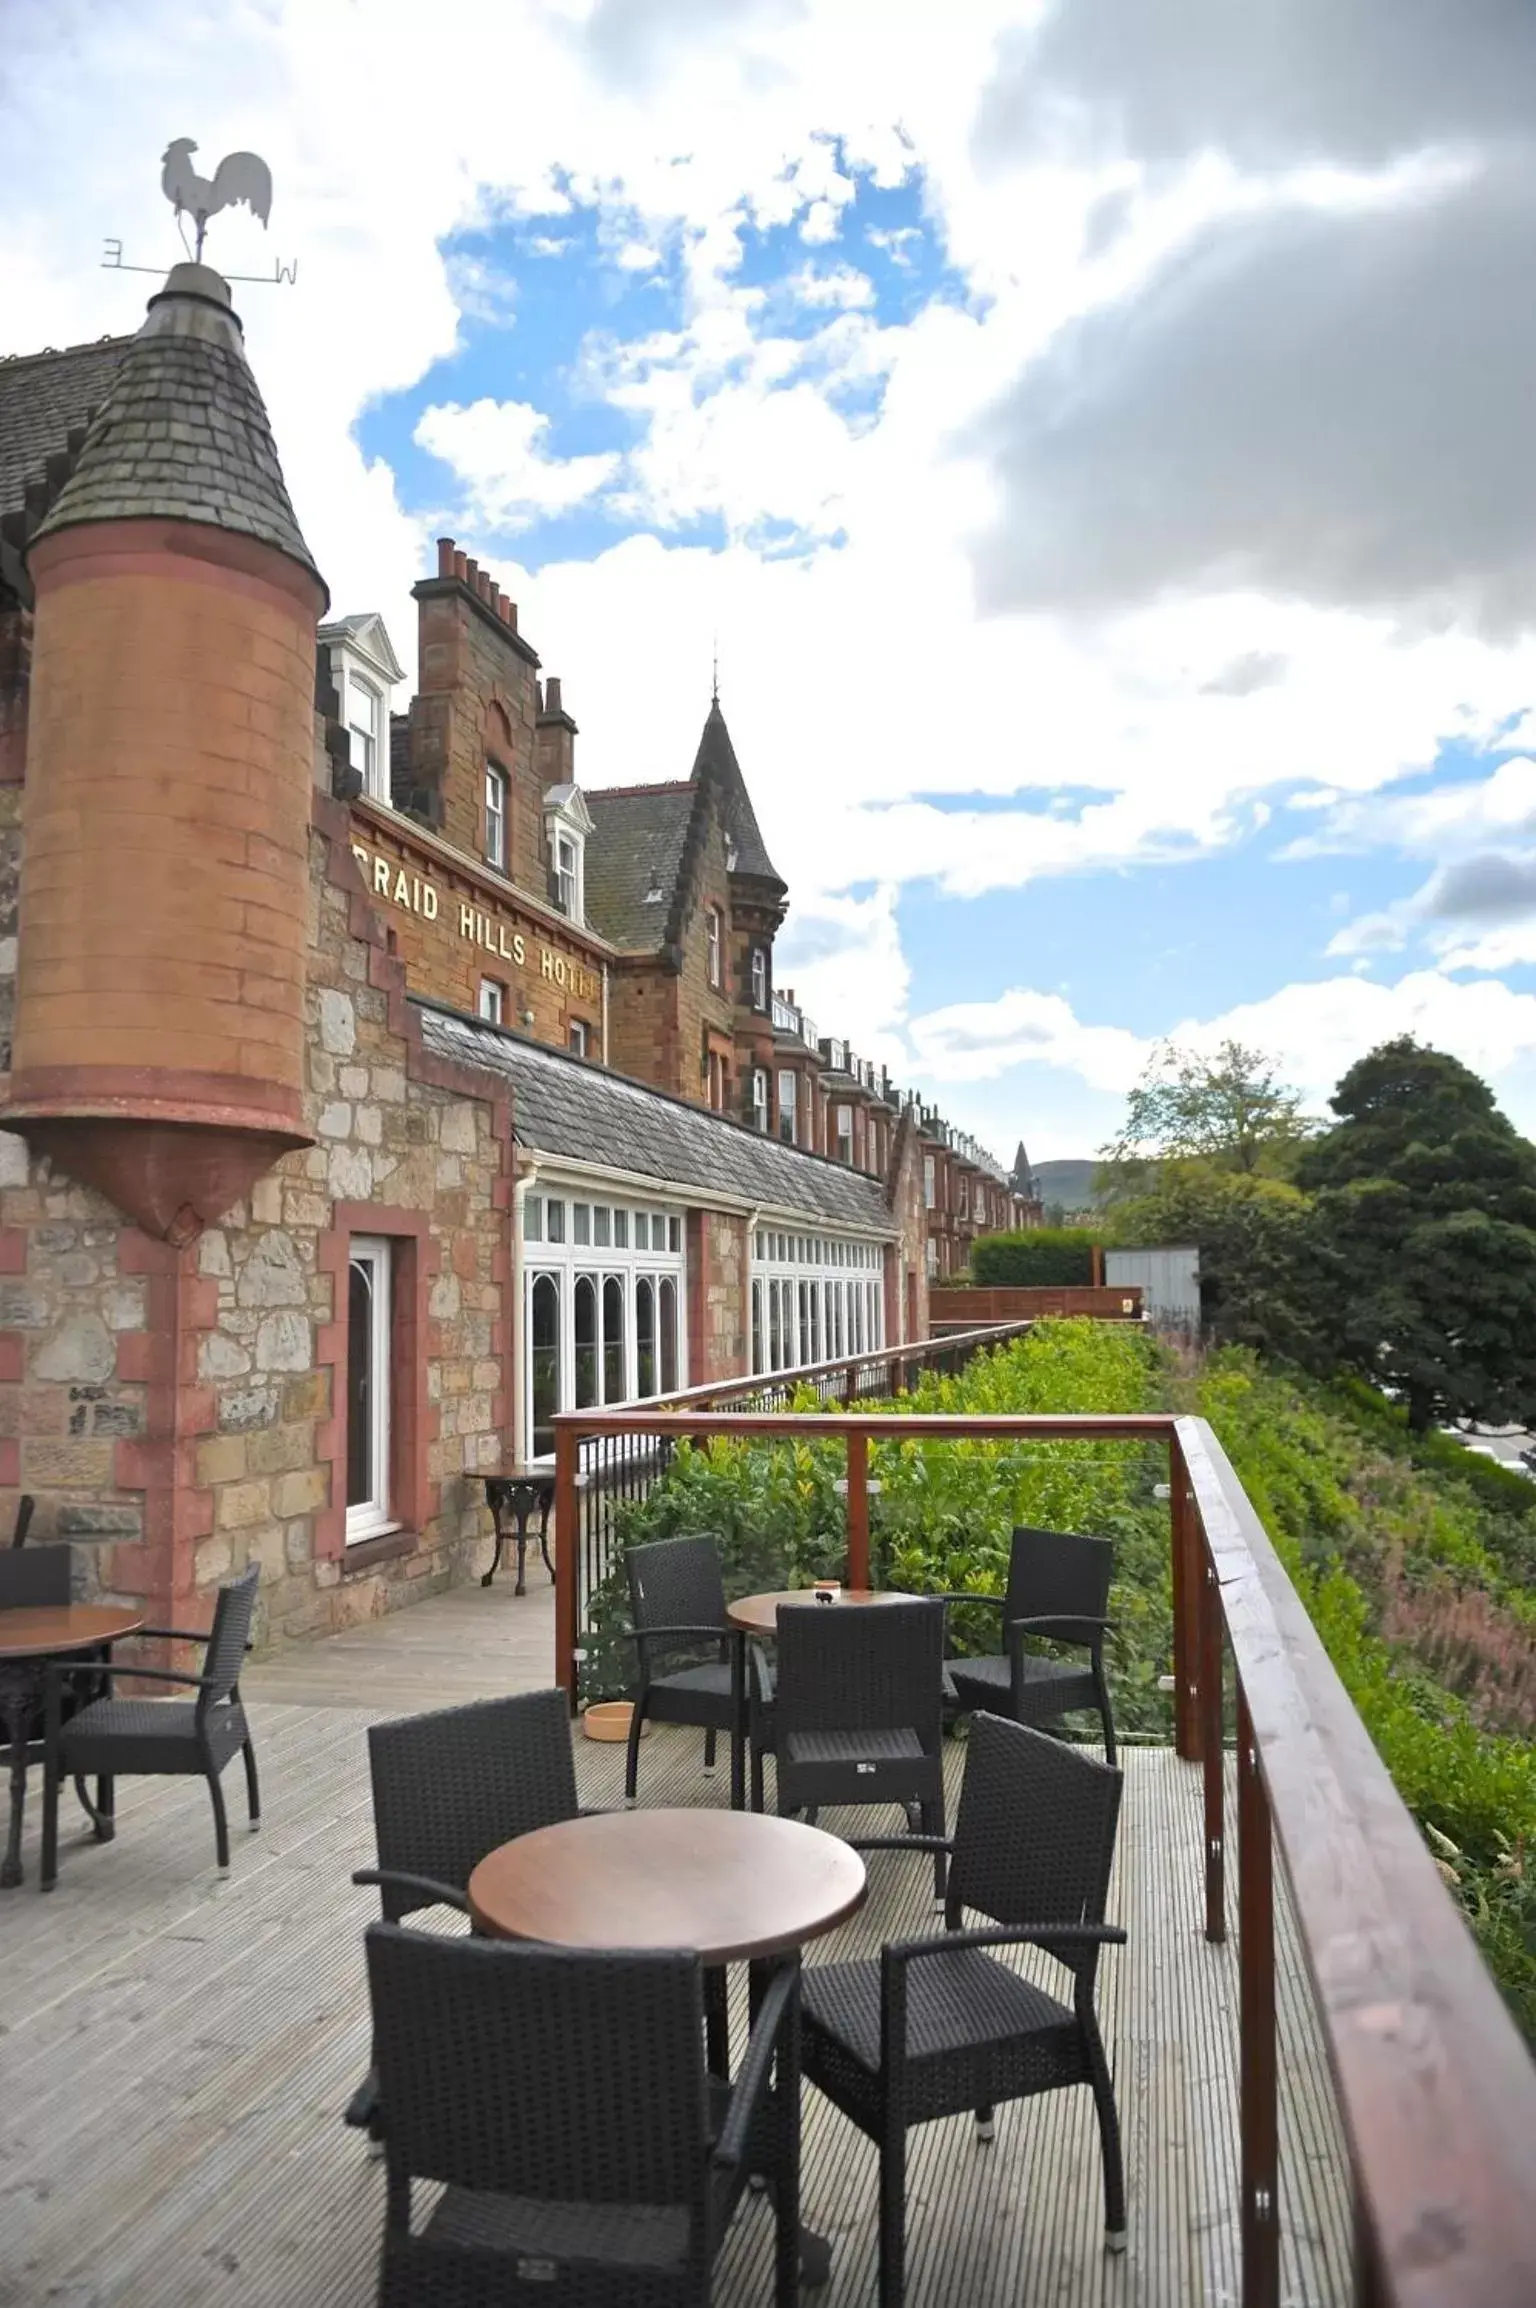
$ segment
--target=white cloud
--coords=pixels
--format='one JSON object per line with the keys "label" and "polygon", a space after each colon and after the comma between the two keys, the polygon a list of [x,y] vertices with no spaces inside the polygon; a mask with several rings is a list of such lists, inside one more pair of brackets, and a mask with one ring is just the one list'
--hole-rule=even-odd
{"label": "white cloud", "polygon": [[561,458],[546,456],[542,445],[549,431],[549,419],[529,404],[483,398],[469,405],[432,405],[423,412],[414,431],[414,441],[450,466],[467,493],[469,517],[489,531],[505,533],[528,527],[538,518],[567,511],[597,495],[617,473],[621,460],[616,452]]}
{"label": "white cloud", "polygon": [[[1536,797],[1530,760],[1430,798],[1378,791],[1431,764],[1446,737],[1507,752],[1536,693],[1536,653],[1497,634],[1399,629],[1390,611],[1266,593],[1267,567],[1175,601],[1157,583],[1090,618],[1049,596],[1032,613],[978,614],[973,553],[1004,501],[973,426],[1075,318],[1128,319],[1183,252],[1227,221],[1262,238],[1276,218],[1408,237],[1475,181],[1480,138],[1529,134],[1509,74],[1489,73],[1482,0],[1444,67],[1425,69],[1421,21],[1365,75],[1341,13],[1309,0],[1294,44],[1275,50],[1278,0],[1265,0],[1253,59],[1217,25],[1209,74],[1174,69],[1208,11],[1192,9],[1165,49],[1138,23],[1090,60],[1098,88],[1139,61],[1116,140],[1033,142],[1021,114],[977,138],[978,101],[1000,65],[1015,98],[1028,63],[996,43],[1043,13],[1025,0],[966,0],[936,40],[926,0],[889,0],[872,39],[867,0],[450,0],[427,43],[404,0],[277,0],[232,12],[223,0],[146,0],[126,15],[67,0],[10,0],[0,130],[10,166],[0,237],[0,345],[18,351],[136,326],[149,283],[91,268],[106,224],[140,263],[178,254],[154,159],[172,127],[196,129],[203,157],[251,146],[272,161],[277,194],[270,236],[243,217],[217,219],[209,254],[240,272],[298,254],[298,286],[238,293],[297,511],[340,609],[380,607],[410,656],[409,583],[430,566],[429,518],[403,512],[390,473],[356,447],[358,416],[456,350],[466,322],[518,322],[517,285],[442,250],[456,230],[513,216],[531,225],[529,266],[577,261],[566,218],[595,203],[605,259],[640,274],[664,250],[685,283],[682,313],[643,344],[609,346],[585,378],[634,418],[640,439],[626,462],[550,455],[546,397],[429,410],[421,439],[450,462],[468,497],[461,538],[519,598],[523,628],[567,684],[590,782],[678,775],[692,758],[718,632],[727,709],[769,843],[806,925],[795,981],[825,1026],[871,1043],[900,1033],[910,1000],[895,898],[917,876],[962,893],[1218,850],[1239,840],[1276,789],[1305,804],[1317,846],[1472,851],[1515,838]],[[891,188],[915,160],[927,214],[970,297],[882,327],[866,276],[823,251],[863,168]],[[664,530],[718,517],[730,541],[722,553],[641,536],[531,574],[490,542],[499,530],[623,487],[630,510]],[[778,224],[812,240],[803,272],[781,292],[741,281],[743,235]],[[1053,1010],[1019,1014],[1007,1031],[1045,1043],[1060,1080],[1074,1030]],[[1080,1076],[1110,1098],[1131,1037],[1104,1025]],[[1117,499],[1082,550],[1119,552],[1128,508]],[[1053,38],[1106,19],[1102,0],[1074,0]],[[1044,797],[1058,785],[1094,789],[1087,808],[1052,813]],[[1320,39],[1347,46],[1337,74],[1310,71]],[[1077,88],[1089,67],[1075,48],[1051,65]],[[336,134],[336,89],[369,133]],[[869,244],[910,262],[907,225]],[[1502,519],[1496,488],[1456,518]],[[932,807],[973,793],[1014,807]],[[935,1065],[957,1053],[929,1021]],[[1384,990],[1335,979],[1357,1005]],[[506,89],[528,93],[508,135]],[[983,991],[1003,973],[978,956]]]}

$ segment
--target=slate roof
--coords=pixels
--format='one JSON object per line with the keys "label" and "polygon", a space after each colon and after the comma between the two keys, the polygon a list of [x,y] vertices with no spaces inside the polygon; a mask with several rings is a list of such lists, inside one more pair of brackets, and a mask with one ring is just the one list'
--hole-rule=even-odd
{"label": "slate roof", "polygon": [[42,478],[47,457],[64,449],[70,430],[83,426],[107,397],[132,338],[122,336],[0,361],[0,516],[22,509],[28,481]]}
{"label": "slate roof", "polygon": [[712,701],[699,744],[693,774],[695,782],[711,776],[719,794],[725,823],[736,853],[735,872],[777,883],[781,890],[787,888],[769,858],[717,696]]}
{"label": "slate roof", "polygon": [[[691,782],[583,792],[595,826],[584,859],[585,910],[591,926],[621,950],[653,952],[666,942],[695,799]],[[647,903],[652,888],[660,891],[660,898]]]}
{"label": "slate roof", "polygon": [[239,321],[230,306],[228,285],[206,266],[177,265],[150,306],[144,325],[122,355],[112,389],[91,426],[74,468],[36,534],[100,519],[167,517],[238,532],[274,546],[314,573],[314,565],[289,501],[263,401],[245,358]]}
{"label": "slate roof", "polygon": [[895,1229],[880,1181],[830,1160],[800,1151],[717,1114],[665,1095],[622,1075],[433,1004],[418,1001],[427,1048],[497,1076],[510,1084],[515,1138],[531,1150],[653,1178],[672,1187],[698,1187],[822,1223],[893,1233]]}

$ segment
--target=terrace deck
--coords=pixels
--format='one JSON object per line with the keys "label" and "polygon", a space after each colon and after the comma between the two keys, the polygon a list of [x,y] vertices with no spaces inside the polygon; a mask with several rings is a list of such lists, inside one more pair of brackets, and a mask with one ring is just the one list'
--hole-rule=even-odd
{"label": "terrace deck", "polygon": [[[36,1894],[35,1799],[24,1888],[0,1902],[0,2308],[366,2308],[373,2298],[384,2179],[338,2114],[366,2059],[367,2021],[359,1935],[376,1902],[347,1878],[372,1858],[364,1731],[367,1720],[544,1681],[550,1654],[547,1588],[516,1602],[508,1588],[467,1588],[275,1661],[248,1677],[268,1822],[258,1839],[236,1830],[232,1878],[217,1882],[205,1792],[190,1782],[122,1782],[115,1845],[83,1843],[67,1802],[59,1888],[46,1900]],[[967,2118],[912,2134],[909,2149],[909,2299],[913,2308],[991,2308],[1034,2300],[1068,2308],[1215,2308],[1239,2299],[1236,2211],[1236,1951],[1202,1939],[1199,1775],[1164,1749],[1131,1749],[1111,1911],[1131,1935],[1102,1969],[1100,2005],[1122,2116],[1130,2206],[1130,2251],[1118,2262],[1103,2256],[1096,2135],[1086,2090],[999,2109],[995,2146],[977,2147]],[[1277,1918],[1281,2069],[1283,2290],[1288,2308],[1340,2308],[1352,2298],[1343,2151],[1296,1943],[1283,1909]],[[823,2308],[854,2308],[873,2299],[875,2151],[807,2088],[805,2216],[834,2239],[834,2275]],[[865,1914],[810,1957],[933,1926],[924,1864],[875,1856]],[[724,1803],[728,1776],[702,1776],[698,1735],[657,1729],[644,1748],[641,1803]],[[721,2263],[715,2298],[730,2307],[769,2299],[769,2212],[749,2200]],[[576,1741],[584,1801],[612,1802],[621,1790],[622,1751]]]}

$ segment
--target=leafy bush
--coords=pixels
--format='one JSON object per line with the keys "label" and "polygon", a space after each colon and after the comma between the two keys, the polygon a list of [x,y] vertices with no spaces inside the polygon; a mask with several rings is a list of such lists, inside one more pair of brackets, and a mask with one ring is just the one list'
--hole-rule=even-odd
{"label": "leafy bush", "polygon": [[1093,1239],[1081,1228],[1032,1229],[983,1236],[973,1244],[970,1259],[971,1277],[978,1286],[1013,1287],[1051,1287],[1089,1285],[1093,1282]]}

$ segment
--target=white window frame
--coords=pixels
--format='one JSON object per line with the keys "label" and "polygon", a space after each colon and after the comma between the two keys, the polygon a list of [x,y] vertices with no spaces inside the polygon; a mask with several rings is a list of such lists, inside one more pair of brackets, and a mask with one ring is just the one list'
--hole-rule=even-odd
{"label": "white window frame", "polygon": [[751,950],[750,969],[750,996],[752,1008],[759,1012],[767,1012],[769,1005],[769,977],[767,948],[756,944]]}
{"label": "white window frame", "polygon": [[820,1362],[866,1357],[884,1348],[884,1245],[861,1238],[817,1233],[804,1234],[762,1224],[753,1234],[749,1278],[754,1319],[750,1327],[753,1375],[767,1375]]}
{"label": "white window frame", "polygon": [[550,867],[551,899],[557,910],[577,926],[585,926],[585,856],[587,841],[595,826],[581,790],[572,782],[546,788],[543,801],[545,835]]}
{"label": "white window frame", "polygon": [[581,921],[580,883],[580,846],[572,833],[557,824],[553,839],[556,901],[561,911],[572,921]]}
{"label": "white window frame", "polygon": [[[390,693],[405,677],[382,621],[374,612],[320,627],[318,644],[328,650],[332,684],[337,694],[341,724],[348,736],[350,766],[361,774],[363,791],[369,800],[386,807],[392,804],[390,749]],[[354,718],[354,694],[364,702],[366,721]]]}
{"label": "white window frame", "polygon": [[504,1024],[506,989],[499,981],[483,977],[479,982],[478,1003],[478,1015],[482,1020],[499,1025]]}
{"label": "white window frame", "polygon": [[[369,1344],[373,1412],[371,1446],[374,1473],[373,1494],[367,1501],[347,1502],[345,1538],[349,1546],[397,1528],[391,1497],[392,1395],[392,1317],[394,1245],[384,1237],[353,1236],[349,1245],[348,1284],[349,1310],[352,1266],[365,1266],[371,1274]],[[348,1348],[348,1390],[350,1394],[350,1364],[353,1345],[349,1313]]]}
{"label": "white window frame", "polygon": [[834,1124],[835,1158],[853,1167],[855,1142],[854,1112],[852,1104],[846,1101],[839,1101],[835,1110]]}
{"label": "white window frame", "polygon": [[[589,1277],[596,1292],[598,1408],[616,1407],[603,1401],[607,1363],[605,1282],[618,1281],[622,1298],[623,1402],[654,1399],[664,1388],[661,1284],[670,1281],[674,1290],[676,1367],[671,1393],[688,1387],[686,1222],[683,1207],[635,1203],[587,1179],[578,1185],[543,1176],[524,1202],[522,1331],[524,1428],[529,1456],[534,1455],[533,1378],[533,1292],[540,1274],[554,1277],[558,1295],[557,1410],[576,1409],[575,1303],[578,1280]],[[656,1292],[656,1321],[653,1337],[655,1390],[646,1398],[638,1394],[639,1341],[636,1308],[637,1282],[649,1278]],[[559,1239],[549,1240],[548,1205],[553,1200],[563,1204],[563,1229]],[[587,1241],[575,1241],[574,1204],[588,1208]],[[645,1217],[646,1246],[637,1245],[637,1218]],[[607,1217],[606,1230],[598,1220],[599,1211]]]}
{"label": "white window frame", "polygon": [[485,764],[485,856],[487,864],[504,873],[509,870],[508,820],[510,788],[507,773],[498,765],[488,759]]}
{"label": "white window frame", "polygon": [[589,1056],[590,1048],[590,1027],[585,1019],[573,1019],[568,1022],[567,1042],[569,1050],[578,1057],[585,1058]]}
{"label": "white window frame", "polygon": [[766,1134],[769,1128],[770,1110],[770,1083],[768,1069],[760,1067],[753,1067],[751,1077],[753,1117],[754,1128]]}
{"label": "white window frame", "polygon": [[937,1177],[936,1157],[930,1153],[923,1156],[924,1197],[925,1209],[932,1210],[936,1208]]}
{"label": "white window frame", "polygon": [[723,983],[723,925],[721,911],[715,904],[706,907],[706,951],[708,982],[712,988],[720,988]]}
{"label": "white window frame", "polygon": [[[795,1068],[778,1069],[777,1084],[778,1118],[778,1133],[781,1141],[793,1145],[799,1144],[799,1124],[798,1073]],[[787,1083],[789,1090],[787,1103],[784,1094]],[[789,1124],[787,1137],[784,1126],[786,1118]]]}

